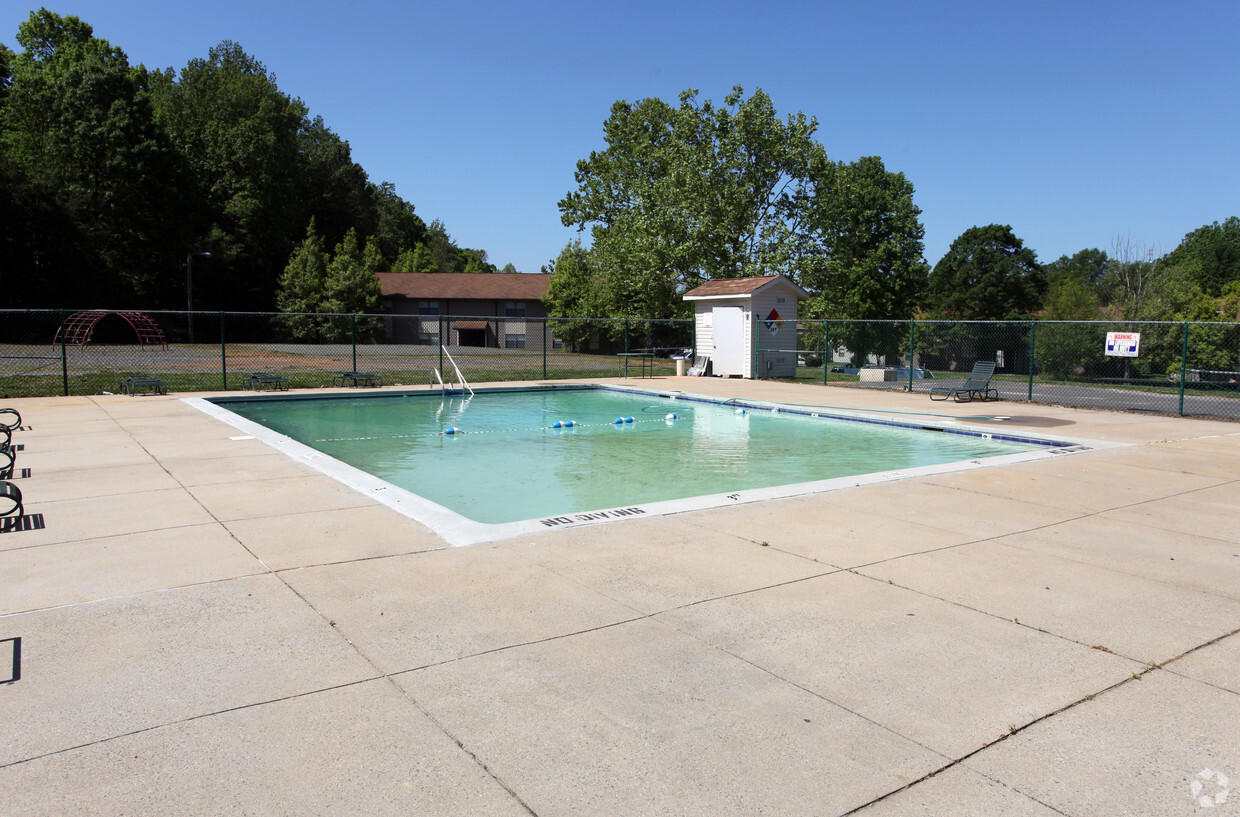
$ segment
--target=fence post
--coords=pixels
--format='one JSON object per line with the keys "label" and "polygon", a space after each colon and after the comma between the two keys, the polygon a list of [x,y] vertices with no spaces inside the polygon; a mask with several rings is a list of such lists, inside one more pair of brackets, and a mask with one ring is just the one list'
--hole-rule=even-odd
{"label": "fence post", "polygon": [[1187,364],[1188,342],[1189,322],[1184,322],[1183,329],[1181,366],[1179,389],[1179,416],[1184,416],[1185,383],[1187,371]]}
{"label": "fence post", "polygon": [[69,383],[67,371],[67,347],[66,338],[61,337],[61,352],[63,395],[69,397]]}
{"label": "fence post", "polygon": [[1034,358],[1035,352],[1036,329],[1037,321],[1031,321],[1030,328],[1029,362],[1028,367],[1028,399],[1031,403],[1033,399],[1033,385],[1035,362]]}
{"label": "fence post", "polygon": [[226,342],[225,334],[226,312],[220,311],[220,342],[221,356],[222,384],[223,390],[227,391],[228,387],[227,382]]}
{"label": "fence post", "polygon": [[542,347],[543,369],[542,376],[543,380],[547,380],[547,359],[549,339],[548,330],[548,322],[545,318],[542,322],[543,333],[542,331],[543,339]]}
{"label": "fence post", "polygon": [[910,394],[913,390],[913,371],[915,356],[915,321],[910,320],[910,342],[908,366],[908,384],[907,389]]}
{"label": "fence post", "polygon": [[357,324],[356,320],[357,314],[352,314],[351,319],[352,357],[352,371],[356,372],[358,371],[357,362]]}
{"label": "fence post", "polygon": [[439,341],[438,348],[438,370],[441,374],[444,370],[443,362],[444,344],[444,335],[443,331],[444,327],[443,315],[437,316],[437,327],[438,325],[437,337]]}
{"label": "fence post", "polygon": [[822,350],[823,372],[823,384],[826,385],[829,380],[829,371],[832,361],[829,351],[831,347],[829,339],[829,320],[823,319],[823,345]]}

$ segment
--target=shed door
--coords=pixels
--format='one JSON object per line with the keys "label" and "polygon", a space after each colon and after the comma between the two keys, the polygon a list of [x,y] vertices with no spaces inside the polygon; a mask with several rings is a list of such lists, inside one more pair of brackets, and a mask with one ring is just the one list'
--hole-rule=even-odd
{"label": "shed door", "polygon": [[744,356],[745,334],[743,308],[734,306],[714,306],[713,311],[713,324],[714,350],[712,370],[715,375],[743,375],[747,374]]}

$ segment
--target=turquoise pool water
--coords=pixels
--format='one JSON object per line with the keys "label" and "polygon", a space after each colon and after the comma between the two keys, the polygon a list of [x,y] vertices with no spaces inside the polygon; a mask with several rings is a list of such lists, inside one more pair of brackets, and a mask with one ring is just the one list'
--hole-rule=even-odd
{"label": "turquoise pool water", "polygon": [[482,392],[472,397],[417,393],[381,394],[355,397],[227,399],[226,409],[474,521],[495,524],[837,478],[883,471],[894,471],[1025,451],[1045,446],[1030,442],[826,417],[800,413],[601,389],[562,389]]}

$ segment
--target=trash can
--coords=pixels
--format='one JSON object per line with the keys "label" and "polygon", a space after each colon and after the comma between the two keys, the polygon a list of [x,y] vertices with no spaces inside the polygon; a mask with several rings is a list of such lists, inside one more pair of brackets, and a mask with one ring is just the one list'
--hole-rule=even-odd
{"label": "trash can", "polygon": [[676,366],[676,374],[678,377],[682,377],[686,375],[687,367],[687,360],[682,357],[678,357],[675,362]]}

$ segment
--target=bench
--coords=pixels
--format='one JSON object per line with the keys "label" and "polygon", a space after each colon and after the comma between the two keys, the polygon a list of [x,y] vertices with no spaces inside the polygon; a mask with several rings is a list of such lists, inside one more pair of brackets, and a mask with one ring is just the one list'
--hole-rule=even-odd
{"label": "bench", "polygon": [[362,386],[374,387],[383,385],[383,378],[381,374],[370,372],[361,372],[354,371],[350,372],[341,372],[333,377],[333,385],[356,387]]}
{"label": "bench", "polygon": [[288,390],[289,386],[289,380],[285,377],[263,372],[256,372],[249,375],[243,383],[243,389],[256,391],[265,389],[274,390]]}
{"label": "bench", "polygon": [[132,396],[139,390],[144,390],[149,393],[156,394],[167,394],[167,386],[165,382],[158,378],[146,376],[124,378],[120,386],[122,393]]}

